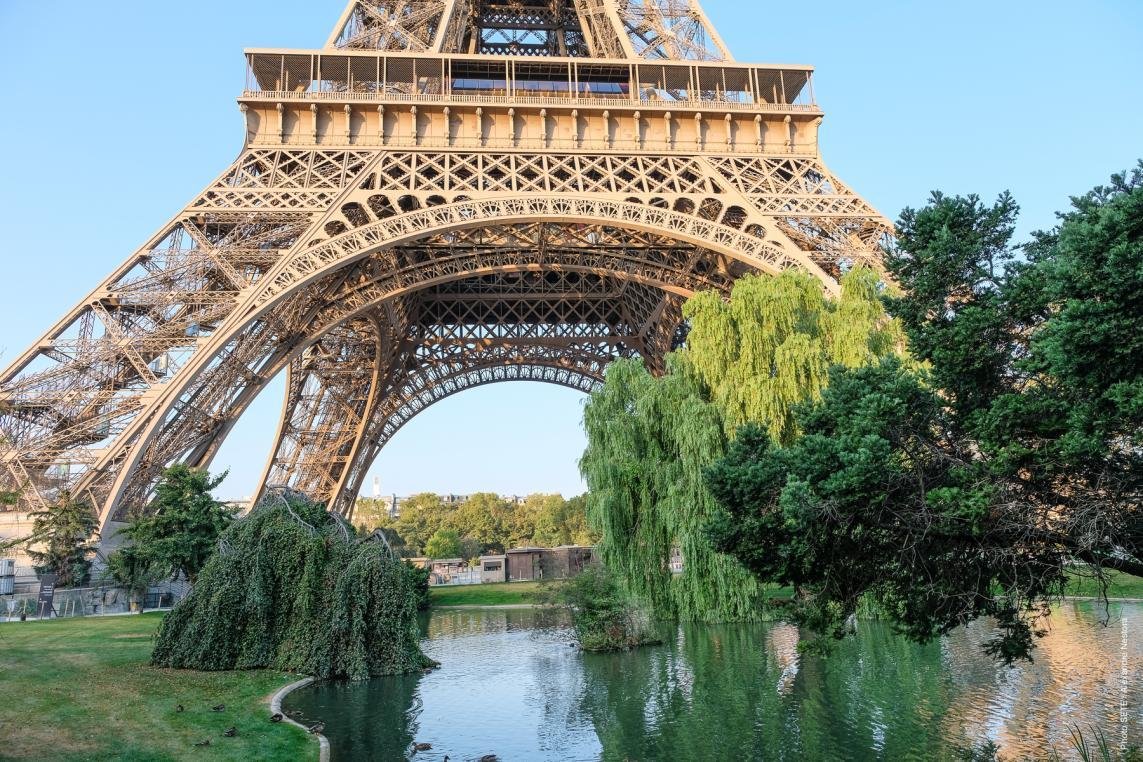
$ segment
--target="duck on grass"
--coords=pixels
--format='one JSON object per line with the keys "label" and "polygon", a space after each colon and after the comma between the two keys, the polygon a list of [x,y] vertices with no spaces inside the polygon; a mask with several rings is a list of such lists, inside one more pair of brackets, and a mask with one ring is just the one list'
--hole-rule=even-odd
{"label": "duck on grass", "polygon": [[219,549],[203,570],[192,592],[167,616],[158,633],[151,663],[157,666],[210,671],[267,668],[307,674],[323,679],[345,678],[359,680],[382,675],[410,673],[438,666],[420,650],[416,617],[420,596],[414,571],[393,553],[381,535],[361,537],[345,521],[299,494],[280,489],[271,491],[247,517],[234,523],[220,538]]}

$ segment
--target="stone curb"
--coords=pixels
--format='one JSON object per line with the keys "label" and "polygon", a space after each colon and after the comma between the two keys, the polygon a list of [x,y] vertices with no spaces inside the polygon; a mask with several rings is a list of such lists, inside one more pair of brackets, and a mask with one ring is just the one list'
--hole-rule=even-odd
{"label": "stone curb", "polygon": [[[293,720],[284,713],[281,706],[282,702],[287,695],[296,690],[307,686],[315,682],[315,678],[308,677],[281,688],[272,696],[270,703],[270,714],[282,714],[284,721],[309,733],[309,729],[301,724]],[[320,745],[319,762],[330,762],[331,747],[328,738],[319,733],[317,737]]]}

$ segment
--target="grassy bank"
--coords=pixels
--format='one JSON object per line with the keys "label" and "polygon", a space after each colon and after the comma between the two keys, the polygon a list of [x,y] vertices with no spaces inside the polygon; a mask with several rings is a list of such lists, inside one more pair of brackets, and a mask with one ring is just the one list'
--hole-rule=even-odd
{"label": "grassy bank", "polygon": [[[552,583],[518,582],[510,583],[457,586],[436,586],[429,589],[434,606],[455,606],[462,605],[485,606],[536,604],[540,601],[539,592]],[[1112,598],[1143,599],[1143,579],[1118,572],[1109,572],[1112,583],[1107,594]],[[1091,597],[1098,594],[1094,580],[1078,575],[1073,577],[1068,589],[1068,595],[1079,597]],[[791,599],[793,595],[793,588],[767,585],[766,598],[772,600]]]}
{"label": "grassy bank", "polygon": [[535,582],[515,582],[510,583],[451,586],[435,586],[430,589],[430,595],[434,606],[476,605],[481,606],[514,605],[524,605],[538,603],[537,594],[542,590],[542,584]]}
{"label": "grassy bank", "polygon": [[[1109,598],[1143,599],[1143,578],[1130,575],[1115,571],[1109,571],[1110,584],[1107,593]],[[1092,578],[1074,574],[1068,586],[1068,594],[1077,597],[1094,597],[1099,595],[1098,587]]]}
{"label": "grassy bank", "polygon": [[[451,586],[435,586],[430,588],[430,594],[434,606],[457,606],[461,605],[482,606],[524,605],[540,603],[543,599],[542,592],[558,582],[516,582],[510,583]],[[793,588],[774,586],[767,586],[766,598],[771,599],[788,599],[793,597]]]}
{"label": "grassy bank", "polygon": [[[0,683],[4,689],[0,704],[0,759],[131,760],[231,759],[236,760],[317,759],[317,741],[295,727],[268,722],[268,696],[297,677],[277,672],[263,671],[207,673],[152,668],[148,663],[153,635],[162,615],[150,615],[71,619],[42,622],[0,623]],[[236,738],[223,737],[224,730],[236,727]],[[204,749],[193,744],[210,739],[210,746]],[[225,711],[213,712],[211,706],[225,704]],[[186,711],[175,711],[180,703]]]}

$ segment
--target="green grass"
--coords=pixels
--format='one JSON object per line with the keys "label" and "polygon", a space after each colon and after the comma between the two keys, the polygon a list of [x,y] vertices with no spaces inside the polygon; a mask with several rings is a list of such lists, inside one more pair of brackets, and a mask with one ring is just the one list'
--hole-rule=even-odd
{"label": "green grass", "polygon": [[[268,722],[269,696],[298,677],[270,671],[204,673],[153,668],[148,663],[154,633],[162,615],[70,619],[41,622],[0,623],[0,759],[127,760],[231,759],[236,760],[298,759],[317,758],[317,742],[296,727]],[[223,731],[233,725],[239,731],[235,738],[222,737]],[[211,739],[209,748],[194,747],[195,742]],[[225,703],[226,710],[215,713],[210,708]],[[185,705],[184,713],[175,711],[178,704]]]}
{"label": "green grass", "polygon": [[538,602],[537,595],[544,585],[537,582],[515,582],[513,583],[487,584],[459,586],[435,586],[429,589],[433,606],[477,605],[484,606],[533,604]]}
{"label": "green grass", "polygon": [[[541,602],[541,591],[553,583],[518,582],[511,583],[458,586],[435,586],[429,589],[434,606],[453,606],[462,605],[485,606],[532,604]],[[1143,579],[1118,572],[1109,572],[1112,582],[1107,595],[1112,598],[1143,598]],[[1091,597],[1097,594],[1095,583],[1088,577],[1074,576],[1068,590],[1069,595],[1080,597]],[[793,588],[767,585],[766,599],[793,599]]]}
{"label": "green grass", "polygon": [[[1109,571],[1110,584],[1107,592],[1108,598],[1128,598],[1143,599],[1143,578],[1138,577],[1115,571]],[[1095,580],[1088,576],[1078,575],[1073,575],[1067,589],[1068,595],[1080,597],[1095,597],[1100,594]]]}

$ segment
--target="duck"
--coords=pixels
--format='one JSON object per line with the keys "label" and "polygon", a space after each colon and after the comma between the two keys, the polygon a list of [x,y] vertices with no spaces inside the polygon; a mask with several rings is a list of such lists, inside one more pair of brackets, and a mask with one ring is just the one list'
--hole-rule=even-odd
{"label": "duck", "polygon": [[479,762],[499,762],[499,757],[495,754],[488,754],[479,758]]}
{"label": "duck", "polygon": [[275,723],[280,723],[284,718],[281,713],[273,713],[270,718],[270,722]]}
{"label": "duck", "polygon": [[237,732],[236,727],[232,726],[225,731],[224,730],[223,736],[232,738],[236,736]]}
{"label": "duck", "polygon": [[212,706],[212,711],[217,712],[221,712],[225,710],[225,704],[220,704]]}
{"label": "duck", "polygon": [[175,711],[178,713],[181,713],[185,711],[185,707],[181,704],[178,704]]}
{"label": "duck", "polygon": [[428,751],[432,749],[432,745],[428,743],[419,743],[413,742],[413,751],[416,752],[424,751]]}
{"label": "duck", "polygon": [[194,744],[195,747],[207,747],[211,745],[211,739],[207,739]]}
{"label": "duck", "polygon": [[310,734],[321,734],[325,727],[324,723],[320,722],[307,729]]}

